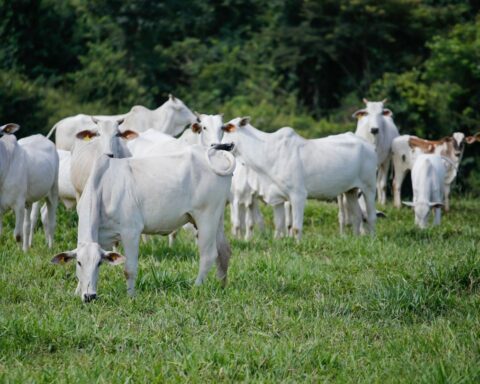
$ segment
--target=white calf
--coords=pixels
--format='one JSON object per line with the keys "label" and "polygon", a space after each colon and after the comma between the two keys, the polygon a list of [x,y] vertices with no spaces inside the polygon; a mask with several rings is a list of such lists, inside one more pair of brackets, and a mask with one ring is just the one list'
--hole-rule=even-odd
{"label": "white calf", "polygon": [[416,156],[412,170],[413,202],[404,202],[404,204],[414,208],[415,216],[415,223],[422,229],[427,227],[429,214],[431,209],[435,209],[434,225],[439,225],[441,218],[441,207],[443,206],[444,192],[444,183],[446,171],[444,161],[439,155],[425,154],[421,154]]}

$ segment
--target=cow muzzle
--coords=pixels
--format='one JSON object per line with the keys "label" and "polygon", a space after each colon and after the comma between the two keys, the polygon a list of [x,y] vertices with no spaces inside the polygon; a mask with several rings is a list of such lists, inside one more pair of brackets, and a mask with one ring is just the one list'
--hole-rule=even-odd
{"label": "cow muzzle", "polygon": [[98,296],[94,293],[92,294],[84,294],[83,297],[83,301],[86,303],[90,302],[96,299],[97,297]]}
{"label": "cow muzzle", "polygon": [[379,132],[379,128],[371,128],[370,132],[374,135],[378,134]]}
{"label": "cow muzzle", "polygon": [[216,150],[232,151],[235,145],[233,144],[235,143],[226,143],[222,144],[218,143],[219,144],[211,144],[211,147]]}

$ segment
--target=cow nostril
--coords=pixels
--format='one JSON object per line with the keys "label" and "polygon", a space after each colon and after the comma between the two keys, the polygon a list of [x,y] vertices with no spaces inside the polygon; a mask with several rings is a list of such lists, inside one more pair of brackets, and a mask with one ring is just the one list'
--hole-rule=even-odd
{"label": "cow nostril", "polygon": [[106,155],[110,158],[114,158],[114,155],[111,153]]}
{"label": "cow nostril", "polygon": [[95,294],[84,294],[84,302],[86,302],[87,303],[92,301],[96,299],[97,295]]}
{"label": "cow nostril", "polygon": [[372,128],[371,131],[372,134],[378,134],[379,130],[378,128]]}

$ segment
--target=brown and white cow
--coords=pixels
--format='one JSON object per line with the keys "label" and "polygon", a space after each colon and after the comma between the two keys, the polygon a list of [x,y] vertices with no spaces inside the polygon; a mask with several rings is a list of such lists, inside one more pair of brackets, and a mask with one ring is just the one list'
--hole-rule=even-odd
{"label": "brown and white cow", "polygon": [[447,165],[447,169],[445,177],[445,210],[449,211],[449,197],[451,185],[457,175],[458,168],[461,161],[466,143],[470,144],[480,139],[480,133],[474,136],[465,137],[465,133],[456,132],[451,136],[446,137],[439,140],[428,140],[410,135],[402,135],[393,140],[392,146],[394,170],[394,204],[396,208],[401,208],[401,187],[407,171],[412,169],[416,156],[420,154],[436,154],[442,156],[446,161]]}

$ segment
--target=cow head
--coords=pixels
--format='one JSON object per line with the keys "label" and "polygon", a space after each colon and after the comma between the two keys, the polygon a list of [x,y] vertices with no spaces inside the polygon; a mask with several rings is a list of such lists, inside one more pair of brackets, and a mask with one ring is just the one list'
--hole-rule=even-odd
{"label": "cow head", "polygon": [[232,153],[238,153],[237,149],[239,145],[238,135],[239,131],[245,130],[250,124],[250,117],[246,117],[238,117],[229,121],[229,122],[224,125],[222,129],[224,133],[223,142],[226,143],[231,143],[234,145]]}
{"label": "cow head", "polygon": [[76,275],[78,280],[78,284],[76,294],[79,294],[84,302],[89,302],[93,300],[97,297],[97,285],[100,265],[104,263],[112,265],[117,265],[121,264],[125,261],[125,257],[115,252],[108,252],[103,250],[98,243],[92,242],[80,243],[75,250],[59,253],[50,261],[55,264],[63,264],[76,259]]}
{"label": "cow head", "polygon": [[199,114],[195,112],[197,117],[195,122],[191,126],[192,131],[200,136],[200,144],[205,147],[209,147],[213,145],[217,144],[221,142],[224,134],[223,127],[223,114],[211,115]]}
{"label": "cow head", "polygon": [[100,120],[92,117],[92,121],[96,124],[96,130],[84,130],[76,134],[77,139],[89,141],[93,139],[98,140],[101,146],[101,152],[109,157],[114,158],[125,157],[126,149],[121,139],[128,140],[136,138],[138,134],[131,130],[120,131],[119,126],[123,123],[123,119],[115,121],[111,120]]}
{"label": "cow head", "polygon": [[195,123],[197,118],[193,112],[179,99],[170,94],[167,102],[163,105],[164,109],[165,117],[165,124],[171,128],[164,132],[174,136],[179,134],[184,131],[185,127]]}
{"label": "cow head", "polygon": [[415,224],[421,228],[421,229],[425,229],[428,225],[428,219],[432,208],[441,208],[444,204],[440,202],[424,202],[420,201],[412,202],[408,202],[402,201],[404,205],[412,207],[414,209],[415,217]]}
{"label": "cow head", "polygon": [[19,130],[20,126],[17,124],[13,123],[9,123],[0,127],[0,136],[2,136],[6,134],[12,134]]}
{"label": "cow head", "polygon": [[385,129],[385,117],[392,117],[394,113],[389,109],[383,107],[386,102],[386,99],[380,102],[371,102],[366,99],[362,99],[366,105],[366,108],[358,110],[351,117],[358,119],[356,134],[364,138],[374,144],[378,141],[378,135],[382,135]]}

